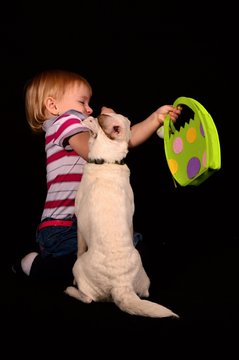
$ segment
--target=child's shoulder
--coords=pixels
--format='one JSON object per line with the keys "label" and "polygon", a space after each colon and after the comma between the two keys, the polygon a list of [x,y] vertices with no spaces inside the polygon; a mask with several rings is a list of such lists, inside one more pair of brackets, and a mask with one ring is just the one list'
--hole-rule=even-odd
{"label": "child's shoulder", "polygon": [[66,126],[65,125],[67,121],[69,127],[73,125],[82,127],[82,120],[86,119],[85,118],[85,115],[78,111],[74,110],[69,110],[61,114],[53,117],[45,121],[43,125],[43,130],[46,132],[50,131],[50,132],[55,131],[57,131],[55,130],[62,126]]}
{"label": "child's shoulder", "polygon": [[68,118],[73,116],[74,117],[81,119],[79,120],[83,120],[87,117],[85,115],[80,112],[76,110],[70,109],[72,110],[69,110],[58,116],[54,119],[54,122],[60,119]]}

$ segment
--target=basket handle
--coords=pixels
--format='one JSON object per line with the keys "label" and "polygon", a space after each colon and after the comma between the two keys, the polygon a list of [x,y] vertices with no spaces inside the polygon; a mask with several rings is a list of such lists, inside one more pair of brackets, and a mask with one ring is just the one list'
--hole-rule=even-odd
{"label": "basket handle", "polygon": [[[174,101],[173,106],[178,107],[176,106],[182,105],[186,105],[192,109],[195,112],[199,110],[208,116],[210,116],[210,115],[204,107],[196,100],[192,98],[184,97],[179,97]],[[174,134],[176,130],[176,129],[172,120],[171,120],[169,115],[167,115],[162,126],[164,127],[163,136],[166,141],[169,141],[169,138],[170,134]],[[158,131],[160,129],[159,127]]]}

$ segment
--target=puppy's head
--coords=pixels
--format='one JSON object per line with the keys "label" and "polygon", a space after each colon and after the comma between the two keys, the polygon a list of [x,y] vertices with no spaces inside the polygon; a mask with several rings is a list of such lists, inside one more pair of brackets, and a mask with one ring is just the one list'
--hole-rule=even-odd
{"label": "puppy's head", "polygon": [[108,138],[112,140],[124,141],[129,142],[131,133],[130,128],[131,121],[127,118],[122,115],[114,113],[102,113],[96,118],[90,116],[84,120],[84,124],[90,131],[91,135],[93,138],[97,137],[99,131],[103,131]]}
{"label": "puppy's head", "polygon": [[98,117],[98,121],[101,127],[104,132],[110,139],[115,140],[121,140],[129,142],[131,133],[130,130],[130,123],[129,119],[122,115],[114,113],[101,113]]}
{"label": "puppy's head", "polygon": [[90,130],[89,151],[88,155],[90,159],[103,159],[107,162],[113,162],[122,160],[126,155],[128,151],[128,142],[129,142],[131,133],[130,128],[130,123],[129,119],[119,114],[113,113],[102,113],[96,118],[91,116],[87,118],[83,121],[84,125]]}

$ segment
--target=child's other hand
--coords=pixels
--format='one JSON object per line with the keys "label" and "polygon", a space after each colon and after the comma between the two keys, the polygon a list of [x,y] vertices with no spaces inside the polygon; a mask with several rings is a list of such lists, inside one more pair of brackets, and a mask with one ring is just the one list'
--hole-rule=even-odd
{"label": "child's other hand", "polygon": [[163,125],[163,123],[167,115],[169,115],[171,120],[174,122],[176,121],[178,117],[181,113],[182,109],[181,107],[176,107],[172,105],[164,105],[157,109],[155,112],[157,114],[157,118],[159,123],[159,126]]}
{"label": "child's other hand", "polygon": [[104,113],[104,114],[107,113],[114,113],[116,112],[112,109],[104,106],[101,108],[101,114]]}

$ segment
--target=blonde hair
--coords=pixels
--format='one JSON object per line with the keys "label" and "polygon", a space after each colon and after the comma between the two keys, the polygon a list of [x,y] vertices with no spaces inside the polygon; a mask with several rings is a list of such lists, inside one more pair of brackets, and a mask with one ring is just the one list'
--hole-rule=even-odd
{"label": "blonde hair", "polygon": [[74,85],[74,83],[82,83],[89,87],[92,95],[92,90],[91,86],[87,80],[82,76],[76,73],[68,71],[60,70],[49,70],[37,74],[35,77],[28,81],[25,87],[25,105],[26,117],[29,124],[31,128],[34,132],[42,132],[42,125],[46,118],[45,112],[46,110],[45,103],[45,99],[50,96],[60,99],[63,96],[66,89],[69,85]]}

